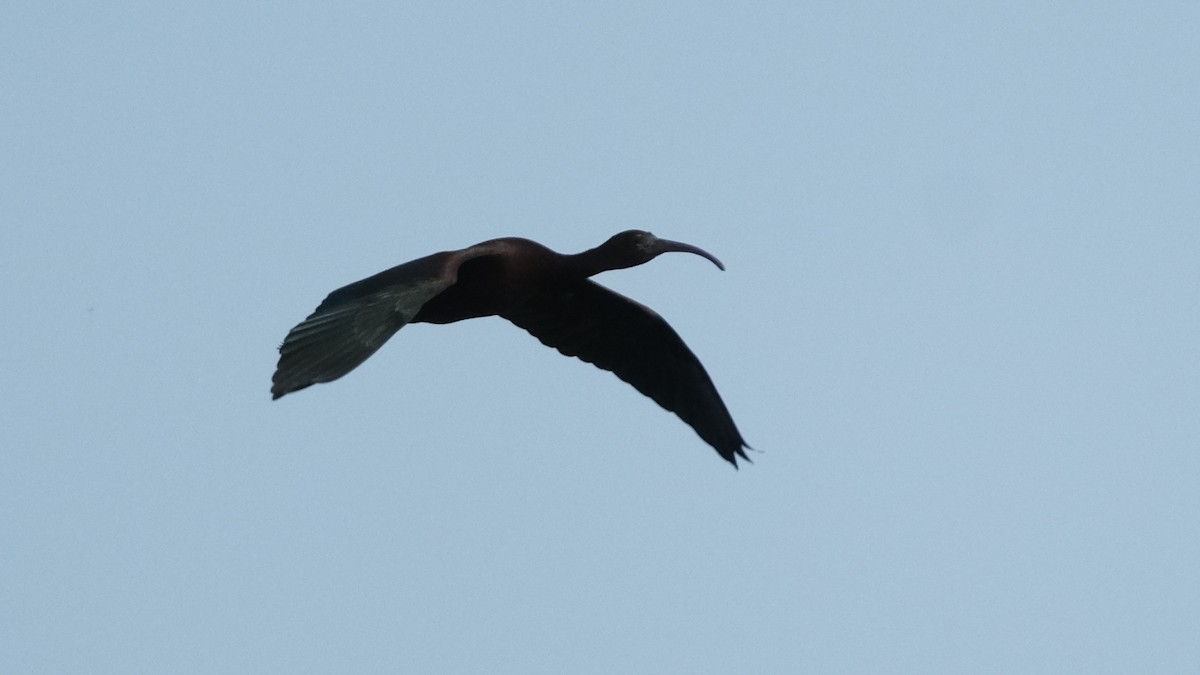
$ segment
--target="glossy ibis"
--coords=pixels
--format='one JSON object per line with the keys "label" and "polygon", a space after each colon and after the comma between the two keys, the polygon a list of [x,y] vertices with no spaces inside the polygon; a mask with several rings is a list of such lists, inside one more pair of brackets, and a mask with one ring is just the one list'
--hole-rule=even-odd
{"label": "glossy ibis", "polygon": [[441,252],[405,263],[331,292],[310,316],[291,330],[280,347],[281,355],[273,377],[272,398],[342,377],[362,363],[407,323],[447,323],[497,314],[532,334],[546,345],[611,372],[682,419],[736,468],[738,455],[746,460],[745,443],[703,365],[664,319],[650,309],[589,280],[600,272],[641,265],[668,251],[701,255],[723,270],[722,262],[704,250],[687,244],[657,238],[648,232],[632,230],[617,234],[598,247],[573,255],[559,254],[535,242],[519,238],[494,239],[461,250]]}

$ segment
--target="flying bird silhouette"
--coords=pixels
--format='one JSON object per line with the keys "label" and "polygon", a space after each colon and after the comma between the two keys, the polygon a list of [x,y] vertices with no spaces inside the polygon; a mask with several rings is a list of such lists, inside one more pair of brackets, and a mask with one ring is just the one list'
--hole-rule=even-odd
{"label": "flying bird silhouette", "polygon": [[702,256],[724,271],[721,261],[699,247],[655,237],[648,232],[632,230],[617,234],[598,247],[573,255],[563,255],[531,240],[516,238],[493,239],[461,250],[436,253],[400,265],[335,290],[307,318],[292,329],[282,343],[272,389],[274,399],[318,383],[334,381],[359,366],[407,323],[443,324],[485,316],[501,316],[567,356],[573,356],[611,372],[683,420],[736,469],[738,457],[748,460],[743,439],[703,365],[668,323],[654,311],[589,279],[600,272],[639,266],[666,252],[684,252]]}

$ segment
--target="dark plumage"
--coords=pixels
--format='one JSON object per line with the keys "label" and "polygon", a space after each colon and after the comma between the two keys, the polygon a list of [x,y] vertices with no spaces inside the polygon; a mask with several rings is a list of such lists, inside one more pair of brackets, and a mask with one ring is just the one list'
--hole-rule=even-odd
{"label": "dark plumage", "polygon": [[574,255],[562,255],[528,239],[506,238],[487,241],[462,250],[437,253],[397,266],[331,292],[310,316],[291,330],[280,347],[281,354],[273,380],[274,399],[314,384],[338,379],[358,366],[407,323],[447,323],[483,316],[500,315],[567,356],[574,356],[613,373],[679,417],[736,468],[738,456],[746,460],[746,445],[704,367],[675,331],[655,312],[588,279],[601,271],[634,267],[667,252],[689,252],[706,258],[723,270],[723,265],[709,253],[691,245],[660,239],[647,232],[631,230],[615,235],[599,247]]}

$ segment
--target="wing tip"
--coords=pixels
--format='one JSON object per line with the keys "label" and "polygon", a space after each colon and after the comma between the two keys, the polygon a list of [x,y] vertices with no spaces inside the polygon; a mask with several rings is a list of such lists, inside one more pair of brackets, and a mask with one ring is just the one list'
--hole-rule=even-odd
{"label": "wing tip", "polygon": [[716,448],[721,457],[730,463],[735,470],[740,469],[738,462],[739,457],[747,463],[752,464],[754,463],[745,451],[747,449],[752,450],[754,449],[743,441],[739,439],[731,452],[728,448]]}
{"label": "wing tip", "polygon": [[281,370],[277,370],[273,379],[273,383],[271,389],[272,400],[276,400],[288,394],[304,389],[317,383],[316,381],[295,381],[287,382]]}

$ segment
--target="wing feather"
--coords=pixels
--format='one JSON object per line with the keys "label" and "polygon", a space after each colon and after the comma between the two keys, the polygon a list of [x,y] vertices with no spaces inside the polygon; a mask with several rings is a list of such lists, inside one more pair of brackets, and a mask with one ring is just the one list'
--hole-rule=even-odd
{"label": "wing feather", "polygon": [[565,355],[575,357],[609,371],[676,415],[691,427],[724,458],[736,467],[738,456],[748,460],[743,448],[747,446],[701,362],[663,318],[647,307],[587,279],[565,288],[542,294],[519,307],[500,315]]}
{"label": "wing feather", "polygon": [[273,377],[272,396],[276,398],[318,383],[333,381],[349,373],[374,353],[393,335],[414,318],[424,304],[453,284],[455,280],[453,263],[460,259],[452,253],[443,253],[406,263],[336,290],[329,294],[313,313],[289,332],[280,347],[280,358]]}

